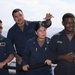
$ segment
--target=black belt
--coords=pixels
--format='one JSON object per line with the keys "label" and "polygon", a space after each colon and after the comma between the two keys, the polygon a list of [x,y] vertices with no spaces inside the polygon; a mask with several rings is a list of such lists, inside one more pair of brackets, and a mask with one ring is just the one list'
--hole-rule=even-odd
{"label": "black belt", "polygon": [[[31,66],[29,66],[31,67],[27,69],[31,70],[38,69],[39,68],[49,66],[47,67],[51,67],[49,65],[42,63],[37,65]],[[22,68],[22,66],[17,67],[9,66],[6,65],[2,68],[7,69],[14,69],[18,71],[23,71]]]}

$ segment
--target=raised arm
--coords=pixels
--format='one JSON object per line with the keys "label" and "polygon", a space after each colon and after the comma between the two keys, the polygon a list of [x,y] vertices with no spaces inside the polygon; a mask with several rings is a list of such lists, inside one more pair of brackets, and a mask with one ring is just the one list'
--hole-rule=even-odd
{"label": "raised arm", "polygon": [[54,18],[52,14],[50,13],[46,13],[46,15],[44,19],[46,22],[47,27],[51,26],[52,23],[51,18]]}

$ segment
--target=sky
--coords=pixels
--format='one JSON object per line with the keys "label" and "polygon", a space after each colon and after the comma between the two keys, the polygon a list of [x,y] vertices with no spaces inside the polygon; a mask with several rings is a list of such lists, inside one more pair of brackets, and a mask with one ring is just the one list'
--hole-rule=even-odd
{"label": "sky", "polygon": [[9,29],[9,28],[13,26],[15,22],[14,21],[12,16],[12,12],[15,8],[19,8],[23,11],[25,19],[27,20],[34,21],[38,21],[43,20],[44,16],[45,18],[46,13],[50,13],[55,17],[51,19],[52,21],[52,26],[47,29],[47,36],[50,37],[54,34],[62,30],[63,28],[62,23],[61,25],[62,20],[62,16],[66,13],[73,13],[75,16],[75,7],[74,9],[75,5],[75,0],[0,0],[0,18],[3,22],[3,35],[6,36]]}

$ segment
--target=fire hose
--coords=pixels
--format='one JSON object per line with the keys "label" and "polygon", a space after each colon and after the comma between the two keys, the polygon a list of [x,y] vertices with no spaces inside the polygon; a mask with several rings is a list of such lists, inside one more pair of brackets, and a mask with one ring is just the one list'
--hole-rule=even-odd
{"label": "fire hose", "polygon": [[[30,67],[29,66],[28,70],[32,70],[44,67],[49,66],[49,65],[42,63],[38,63],[40,64],[34,65],[32,66],[31,64]],[[3,68],[6,69],[14,69],[18,71],[23,71],[22,68],[22,66],[19,66],[17,67],[5,65]]]}

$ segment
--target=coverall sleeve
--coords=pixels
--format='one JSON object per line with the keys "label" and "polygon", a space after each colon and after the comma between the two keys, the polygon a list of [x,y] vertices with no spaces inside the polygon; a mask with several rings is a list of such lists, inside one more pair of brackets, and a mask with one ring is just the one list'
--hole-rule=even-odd
{"label": "coverall sleeve", "polygon": [[57,41],[56,43],[57,39],[54,37],[52,37],[49,44],[49,49],[46,53],[46,59],[48,59],[52,60],[53,64],[54,63],[58,60],[57,50],[56,52],[57,46]]}
{"label": "coverall sleeve", "polygon": [[22,55],[23,55],[22,58],[23,62],[22,60],[22,66],[25,65],[29,63],[30,53],[30,49],[29,42],[27,42],[25,49]]}
{"label": "coverall sleeve", "polygon": [[7,55],[14,54],[15,54],[15,52],[11,42],[9,39],[7,39],[6,44]]}

